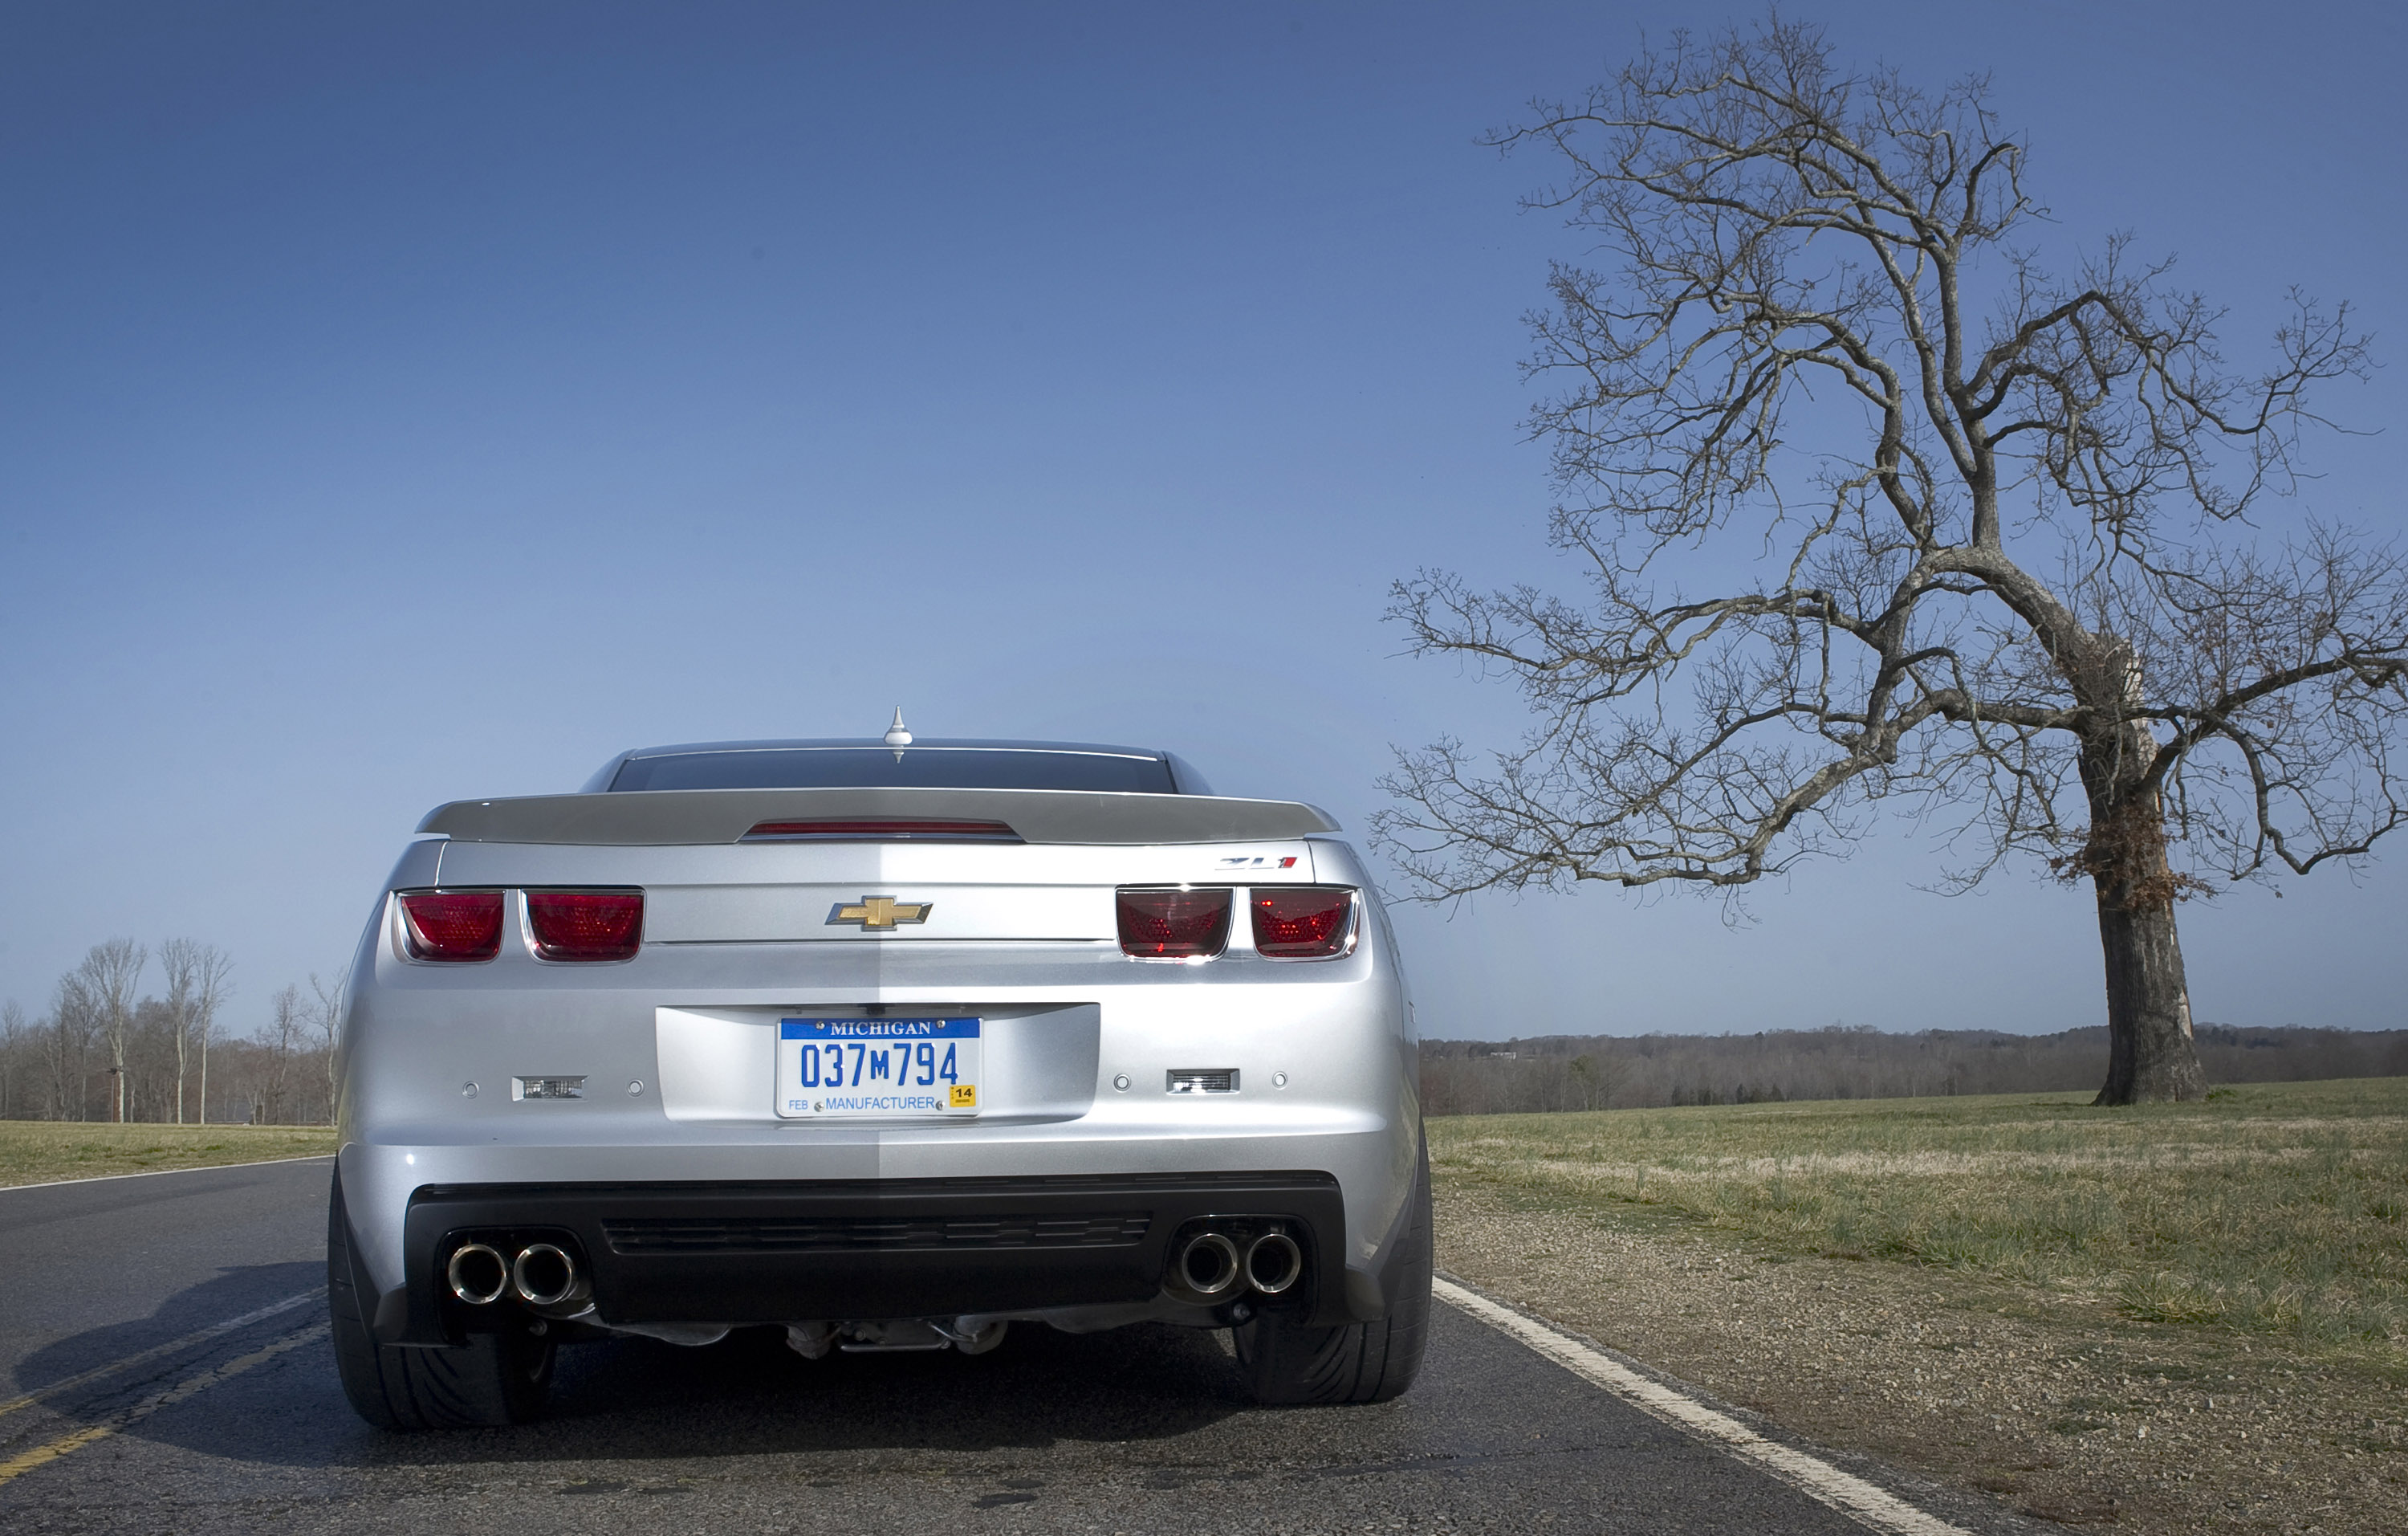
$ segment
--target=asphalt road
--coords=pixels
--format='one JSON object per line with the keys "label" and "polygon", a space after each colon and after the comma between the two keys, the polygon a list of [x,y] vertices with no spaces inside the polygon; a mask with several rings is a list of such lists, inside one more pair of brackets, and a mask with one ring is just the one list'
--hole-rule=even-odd
{"label": "asphalt road", "polygon": [[1157,1327],[1080,1338],[1023,1326],[996,1353],[794,1357],[773,1335],[740,1335],[703,1351],[632,1340],[565,1350],[550,1418],[519,1429],[409,1437],[381,1435],[355,1419],[341,1396],[322,1323],[325,1159],[0,1192],[0,1528],[14,1536],[71,1531],[548,1532],[840,1530],[868,1532],[1459,1529],[1859,1534],[1863,1529],[1783,1483],[1645,1414],[1484,1324],[1441,1304],[1421,1383],[1401,1400],[1367,1408],[1266,1411],[1243,1403],[1219,1336]]}

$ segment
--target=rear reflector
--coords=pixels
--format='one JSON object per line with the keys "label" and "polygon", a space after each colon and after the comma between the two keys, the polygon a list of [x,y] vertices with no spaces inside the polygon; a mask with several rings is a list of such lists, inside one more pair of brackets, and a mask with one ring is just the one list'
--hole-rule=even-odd
{"label": "rear reflector", "polygon": [[1234,893],[1228,889],[1120,889],[1116,901],[1119,939],[1125,955],[1141,958],[1159,959],[1211,957],[1226,947]]}
{"label": "rear reflector", "polygon": [[404,920],[407,948],[412,959],[456,962],[491,960],[499,953],[504,895],[498,890],[424,891],[401,894],[399,899]]}
{"label": "rear reflector", "polygon": [[876,841],[901,840],[1016,843],[1024,841],[1007,823],[985,821],[920,819],[821,819],[758,823],[743,837],[742,841]]}
{"label": "rear reflector", "polygon": [[529,891],[525,893],[529,926],[539,958],[557,961],[614,961],[633,957],[640,945],[644,899],[641,891]]}
{"label": "rear reflector", "polygon": [[1256,950],[1267,957],[1297,959],[1332,957],[1352,948],[1354,891],[1347,888],[1313,887],[1256,888],[1253,892],[1250,906]]}

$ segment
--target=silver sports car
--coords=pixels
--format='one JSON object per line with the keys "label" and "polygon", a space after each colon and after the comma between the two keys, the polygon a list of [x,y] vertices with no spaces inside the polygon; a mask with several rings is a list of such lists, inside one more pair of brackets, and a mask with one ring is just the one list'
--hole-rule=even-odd
{"label": "silver sports car", "polygon": [[540,1412],[557,1344],[626,1335],[702,1346],[738,1328],[778,1328],[796,1352],[993,1348],[1015,1321],[1084,1332],[1144,1322],[1233,1329],[1239,1370],[1265,1403],[1376,1401],[1405,1390],[1419,1366],[1430,1297],[1429,1203],[1411,1012],[1389,926],[1358,859],[1326,814],[1303,803],[1215,797],[1182,758],[1160,752],[1081,744],[913,739],[898,716],[884,739],[711,743],[629,751],[574,795],[452,802],[428,815],[390,877],[357,952],[341,1054],[340,1143],[327,1251],[333,1331],[345,1392],[364,1418],[391,1429],[515,1423]]}

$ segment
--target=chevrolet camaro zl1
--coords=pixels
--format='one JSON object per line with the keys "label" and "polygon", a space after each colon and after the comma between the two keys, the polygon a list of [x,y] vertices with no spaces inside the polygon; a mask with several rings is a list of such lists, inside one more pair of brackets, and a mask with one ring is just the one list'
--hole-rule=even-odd
{"label": "chevrolet camaro zl1", "polygon": [[1233,1330],[1239,1371],[1261,1402],[1370,1402],[1405,1390],[1419,1366],[1430,1294],[1429,1202],[1411,1012],[1389,927],[1360,861],[1324,812],[1298,802],[1216,797],[1176,754],[1096,745],[912,739],[898,716],[885,739],[701,743],[626,752],[577,794],[453,802],[432,811],[400,855],[359,944],[346,1015],[327,1267],[336,1351],[349,1400],[373,1425],[414,1429],[521,1422],[539,1413],[558,1345],[626,1335],[703,1346],[737,1328],[778,1328],[796,1352],[994,1348],[1012,1323],[1087,1332],[1143,1322]]}

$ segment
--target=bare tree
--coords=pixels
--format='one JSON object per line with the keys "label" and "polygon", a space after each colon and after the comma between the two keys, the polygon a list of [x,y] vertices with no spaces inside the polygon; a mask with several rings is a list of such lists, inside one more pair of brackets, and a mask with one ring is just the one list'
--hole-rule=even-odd
{"label": "bare tree", "polygon": [[93,945],[76,973],[98,1011],[111,1057],[110,1071],[114,1080],[114,1119],[121,1124],[126,1117],[126,1042],[134,1014],[136,993],[148,955],[146,950],[130,939],[119,939]]}
{"label": "bare tree", "polygon": [[176,1068],[175,1124],[183,1124],[193,997],[198,965],[198,944],[190,939],[166,940],[160,947],[159,956],[167,987],[166,1003],[174,1034]]}
{"label": "bare tree", "polygon": [[337,1053],[344,1018],[350,971],[348,966],[329,983],[323,983],[314,971],[308,980],[313,996],[309,1018],[323,1054],[327,1084],[327,1110],[329,1125],[337,1119],[337,1096],[338,1084]]}
{"label": "bare tree", "polygon": [[14,1094],[21,1085],[17,1080],[22,1074],[22,1064],[36,1032],[20,1002],[11,998],[0,1010],[0,1118],[7,1118],[14,1104]]}
{"label": "bare tree", "polygon": [[2231,374],[2216,349],[2218,313],[2115,238],[2062,280],[2041,266],[2022,141],[2002,133],[1979,79],[1930,95],[1889,73],[1837,69],[1818,30],[1778,20],[1644,54],[1610,82],[1495,141],[1548,152],[1565,179],[1529,201],[1599,239],[1612,269],[1557,266],[1530,371],[1567,387],[1534,409],[1564,493],[1551,541],[1582,566],[1586,599],[1476,590],[1442,572],[1398,583],[1392,610],[1418,653],[1467,657],[1516,680],[1540,723],[1488,769],[1454,739],[1400,757],[1375,835],[1424,898],[1585,881],[1727,890],[1849,843],[1885,797],[1951,828],[1958,887],[2025,854],[2093,884],[2105,962],[2111,1057],[2102,1103],[2202,1095],[2174,913],[2177,898],[2211,888],[2197,869],[2242,880],[2358,859],[2404,814],[2394,753],[2408,702],[2408,581],[2395,554],[2307,520],[2281,538],[2245,516],[2291,491],[2310,386],[2367,369],[2364,338],[2298,294],[2261,376]]}
{"label": "bare tree", "polygon": [[[231,958],[217,946],[179,940],[163,948],[163,957],[178,945],[185,945],[183,963],[189,967],[184,1016],[198,1056],[197,1122],[206,1125],[208,1055],[217,1012],[231,995]],[[179,1084],[181,1065],[179,1041]]]}
{"label": "bare tree", "polygon": [[285,1104],[288,1070],[294,1047],[305,1037],[308,1009],[298,985],[287,984],[273,995],[271,1022],[265,1034],[269,1055],[268,1069],[257,1119],[260,1124],[278,1124]]}
{"label": "bare tree", "polygon": [[87,1118],[89,1059],[93,1041],[102,1033],[101,1008],[78,970],[61,976],[45,1030],[45,1052],[50,1078],[52,1116],[57,1119],[80,1121]]}
{"label": "bare tree", "polygon": [[175,1123],[184,1123],[185,1084],[191,1058],[197,1055],[200,1071],[198,1120],[206,1124],[207,1049],[216,1010],[225,999],[230,961],[216,946],[180,938],[164,941],[159,953],[168,989],[166,1002],[175,1033],[177,1084]]}
{"label": "bare tree", "polygon": [[1624,1082],[1627,1072],[1623,1064],[1611,1055],[1584,1053],[1571,1058],[1566,1070],[1565,1098],[1567,1109],[1592,1111],[1606,1108]]}

